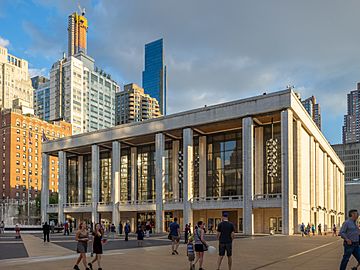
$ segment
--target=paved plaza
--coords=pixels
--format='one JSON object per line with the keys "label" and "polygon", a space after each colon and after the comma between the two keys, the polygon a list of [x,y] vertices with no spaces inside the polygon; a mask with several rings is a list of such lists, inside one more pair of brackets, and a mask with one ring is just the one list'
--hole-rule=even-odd
{"label": "paved plaza", "polygon": [[[326,236],[305,238],[298,236],[261,236],[246,238],[238,236],[234,243],[234,256],[233,269],[253,270],[258,269],[337,269],[342,255],[342,241],[337,237]],[[12,234],[0,237],[0,269],[20,270],[25,269],[72,269],[76,257],[75,248],[76,244],[73,236],[54,235],[51,243],[42,243],[41,235],[33,234],[23,234],[22,240],[15,240]],[[108,244],[104,246],[105,252],[103,263],[103,269],[144,269],[151,270],[168,269],[177,270],[188,269],[188,264],[186,256],[185,245],[181,245],[179,255],[171,255],[168,241],[165,235],[161,236],[155,236],[145,240],[143,248],[137,248],[135,237],[131,237],[129,243],[121,239],[110,239]],[[206,254],[204,267],[208,270],[216,268],[216,255]],[[214,236],[206,236],[211,244],[216,246]],[[353,258],[348,267],[355,265]],[[226,269],[226,260],[221,269]]]}

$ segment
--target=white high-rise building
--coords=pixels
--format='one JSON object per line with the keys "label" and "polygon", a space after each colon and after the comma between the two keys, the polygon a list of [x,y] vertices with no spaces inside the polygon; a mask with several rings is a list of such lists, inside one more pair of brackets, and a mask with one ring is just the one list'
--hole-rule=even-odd
{"label": "white high-rise building", "polygon": [[9,54],[7,48],[0,46],[0,108],[14,108],[14,106],[18,106],[20,104],[27,107],[32,108],[33,106],[33,90],[29,74],[28,67],[28,62],[25,60]]}
{"label": "white high-rise building", "polygon": [[73,56],[66,58],[65,56],[54,64],[50,72],[50,120],[62,119],[72,124],[73,134],[77,134],[110,127],[115,125],[115,93],[120,90],[116,82],[112,80],[111,76],[96,68],[94,60],[90,57],[81,52]]}

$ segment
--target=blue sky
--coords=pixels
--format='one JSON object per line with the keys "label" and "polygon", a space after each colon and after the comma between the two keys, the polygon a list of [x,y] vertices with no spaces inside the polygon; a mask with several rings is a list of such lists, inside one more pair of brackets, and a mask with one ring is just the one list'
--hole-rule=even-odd
{"label": "blue sky", "polygon": [[[120,85],[131,82],[141,84],[141,73],[143,69],[144,44],[158,38],[164,37],[165,50],[168,75],[168,111],[171,113],[226,101],[284,89],[286,85],[294,85],[304,98],[315,94],[321,106],[322,114],[323,132],[331,143],[341,143],[341,129],[346,108],[346,94],[355,88],[360,78],[360,38],[358,27],[357,12],[360,8],[360,2],[353,0],[342,2],[333,0],[303,1],[288,1],[284,0],[260,1],[241,1],[230,0],[221,2],[213,0],[183,1],[108,0],[104,1],[81,0],[80,4],[86,8],[89,22],[88,41],[88,53],[96,60],[96,64],[112,75]],[[2,0],[0,12],[0,44],[6,44],[11,54],[28,59],[32,74],[48,74],[52,64],[67,50],[67,17],[71,12],[76,11],[79,1],[35,0]]]}

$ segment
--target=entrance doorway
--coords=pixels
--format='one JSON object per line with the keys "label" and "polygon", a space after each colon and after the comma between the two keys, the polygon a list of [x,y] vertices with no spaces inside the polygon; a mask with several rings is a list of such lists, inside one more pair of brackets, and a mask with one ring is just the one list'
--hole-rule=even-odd
{"label": "entrance doorway", "polygon": [[282,231],[282,218],[280,217],[276,218],[278,217],[270,217],[269,220],[269,228],[270,232],[279,233],[283,232]]}

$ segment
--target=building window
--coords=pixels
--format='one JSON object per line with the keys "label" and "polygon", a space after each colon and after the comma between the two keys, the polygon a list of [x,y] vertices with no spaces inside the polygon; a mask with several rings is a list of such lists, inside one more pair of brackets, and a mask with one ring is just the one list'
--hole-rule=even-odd
{"label": "building window", "polygon": [[92,200],[92,188],[91,169],[91,155],[88,155],[84,156],[84,202],[91,202]]}
{"label": "building window", "polygon": [[71,203],[78,202],[78,162],[77,157],[73,158],[68,158],[67,161],[67,203]]}
{"label": "building window", "polygon": [[[264,194],[274,194],[281,193],[281,131],[280,124],[278,123],[272,126],[270,125],[264,126],[263,130],[264,146],[264,170],[263,168],[264,174]],[[268,150],[275,151],[277,159],[270,157],[266,154]],[[271,165],[272,171],[268,171]],[[270,142],[273,144],[270,147]],[[268,148],[271,147],[271,149]],[[266,160],[269,159],[269,161]]]}
{"label": "building window", "polygon": [[172,199],[173,197],[173,191],[172,174],[173,176],[172,169],[173,152],[172,147],[172,141],[168,142],[166,142],[165,147],[165,167],[164,178],[165,176],[164,191],[165,199]]}
{"label": "building window", "polygon": [[120,200],[123,201],[130,201],[131,199],[131,163],[130,154],[130,150],[129,148],[121,151],[122,156],[121,157],[121,167],[120,172],[121,170],[120,177]]}
{"label": "building window", "polygon": [[207,196],[214,197],[242,195],[242,136],[241,132],[233,132],[220,134],[207,137],[207,181],[206,185],[207,192]]}
{"label": "building window", "polygon": [[149,146],[138,147],[137,164],[137,190],[138,200],[142,201],[151,200],[155,200],[155,148],[154,144]]}
{"label": "building window", "polygon": [[100,200],[101,202],[105,202],[107,203],[111,201],[111,155],[110,151],[105,153],[101,153],[100,156],[100,195],[101,193]]}

